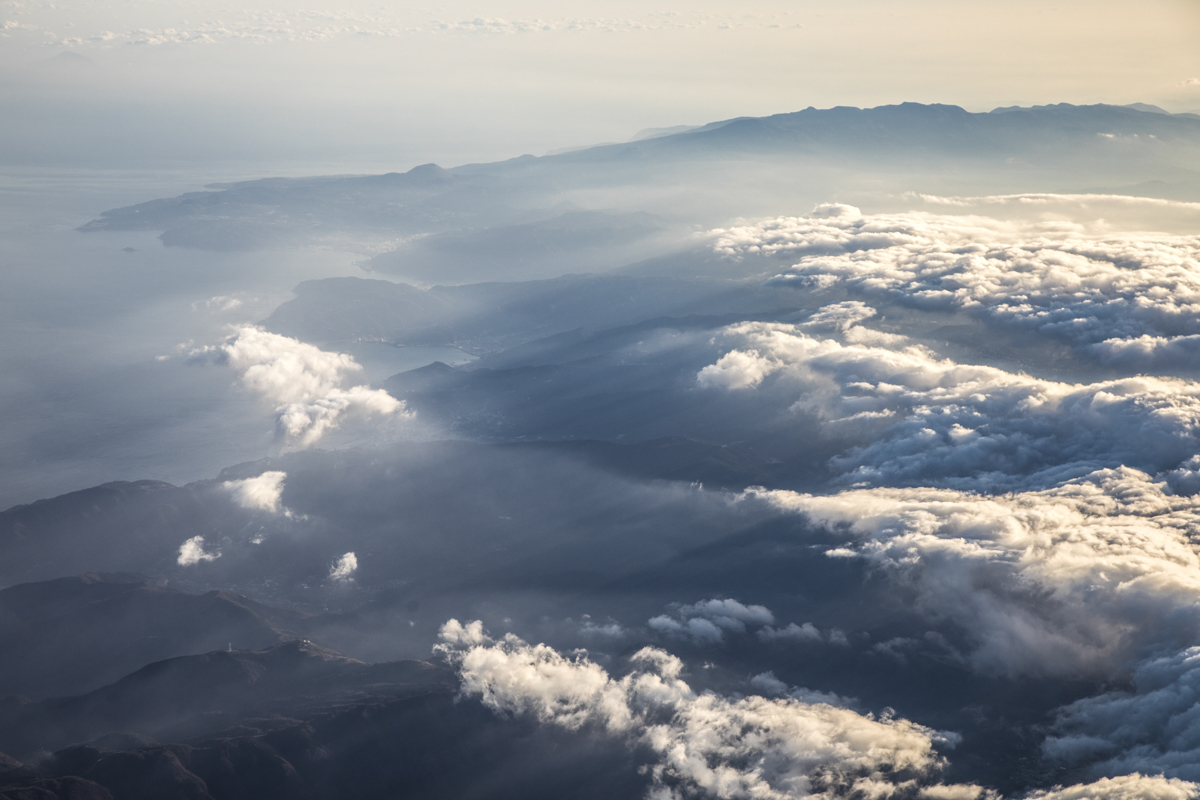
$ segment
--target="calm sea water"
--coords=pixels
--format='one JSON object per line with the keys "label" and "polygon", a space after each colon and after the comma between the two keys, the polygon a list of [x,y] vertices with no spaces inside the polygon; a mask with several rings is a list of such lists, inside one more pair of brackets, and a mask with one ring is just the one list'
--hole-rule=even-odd
{"label": "calm sea water", "polygon": [[[206,183],[285,173],[334,171],[311,168],[191,172],[7,171],[0,175],[0,448],[0,508],[110,481],[151,478],[181,483],[215,475],[223,466],[264,457],[273,443],[272,410],[238,388],[231,373],[221,368],[188,366],[180,355],[188,346],[219,342],[233,324],[263,320],[304,279],[365,274],[353,264],[363,256],[348,252],[295,250],[242,253],[214,253],[163,247],[155,232],[79,233],[74,229],[107,209],[201,188]],[[391,374],[435,361],[463,363],[471,357],[451,348],[396,348],[376,343],[358,343],[345,348],[363,363],[365,380],[377,382]]]}

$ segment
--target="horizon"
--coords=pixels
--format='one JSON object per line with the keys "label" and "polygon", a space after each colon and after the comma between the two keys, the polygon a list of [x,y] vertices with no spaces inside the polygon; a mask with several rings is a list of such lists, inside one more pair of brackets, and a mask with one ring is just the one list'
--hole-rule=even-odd
{"label": "horizon", "polygon": [[[235,10],[212,2],[133,3],[116,10],[55,8],[8,3],[0,32],[0,98],[13,112],[0,124],[8,163],[70,159],[80,165],[229,161],[479,162],[617,139],[642,129],[779,113],[780,109],[845,105],[868,107],[905,101],[950,103],[975,111],[1058,102],[1158,105],[1174,113],[1200,111],[1200,59],[1187,44],[1200,36],[1200,8],[1186,0],[1156,0],[1149,4],[1063,2],[1051,7],[1028,0],[1000,7],[922,0],[899,7],[879,0],[859,0],[836,7],[758,0],[733,11],[716,2],[646,6],[613,2],[582,16],[569,4],[524,0],[482,5],[459,2],[393,10],[349,0],[315,11],[299,11],[270,0]],[[89,58],[74,64],[49,64],[58,52]]]}

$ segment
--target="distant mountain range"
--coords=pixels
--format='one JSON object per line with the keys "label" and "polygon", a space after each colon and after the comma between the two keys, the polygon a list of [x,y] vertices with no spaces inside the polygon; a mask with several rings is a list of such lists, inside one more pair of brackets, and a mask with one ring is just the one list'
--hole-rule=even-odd
{"label": "distant mountain range", "polygon": [[[671,241],[685,241],[693,223],[718,224],[732,217],[765,213],[851,195],[920,191],[943,194],[1043,191],[1076,192],[1099,186],[1152,193],[1158,181],[1171,196],[1199,198],[1200,115],[1167,113],[1153,106],[1051,105],[973,113],[956,106],[906,103],[867,109],[840,107],[726,120],[692,128],[651,132],[632,142],[597,146],[544,157],[527,155],[505,161],[444,169],[430,163],[399,174],[251,180],[108,211],[79,228],[84,231],[160,230],[165,244],[208,249],[247,249],[323,242],[379,253],[371,267],[427,282],[481,280],[500,275],[549,276],[571,271],[606,269],[667,252]],[[605,259],[594,248],[622,243]]]}
{"label": "distant mountain range", "polygon": [[[1152,137],[1166,142],[1195,146],[1200,132],[1200,116],[1191,114],[1172,115],[1152,106],[1075,105],[1067,104],[1003,108],[985,113],[972,113],[954,105],[906,103],[865,109],[853,107],[815,108],[763,117],[744,117],[713,123],[675,134],[647,139],[632,146],[644,154],[693,153],[706,150],[773,153],[813,149],[867,158],[894,157],[898,151],[935,154],[940,157],[983,157],[990,154],[1046,153],[1070,143],[1098,152],[1108,137]],[[616,153],[631,153],[630,145],[615,144],[553,157],[560,160],[609,159]]]}

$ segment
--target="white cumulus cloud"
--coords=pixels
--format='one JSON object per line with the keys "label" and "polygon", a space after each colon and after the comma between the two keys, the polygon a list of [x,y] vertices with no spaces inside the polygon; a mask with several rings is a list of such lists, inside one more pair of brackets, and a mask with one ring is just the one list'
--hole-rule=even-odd
{"label": "white cumulus cloud", "polygon": [[231,493],[235,502],[242,508],[264,511],[271,513],[287,513],[281,504],[281,499],[286,473],[282,471],[272,470],[251,478],[223,482],[222,487]]}
{"label": "white cumulus cloud", "polygon": [[205,541],[203,536],[199,535],[187,540],[181,545],[177,559],[177,564],[181,566],[189,566],[204,562],[214,561],[222,555],[219,551],[210,551],[205,549]]}
{"label": "white cumulus cloud", "polygon": [[192,358],[198,360],[215,360],[226,364],[239,373],[243,385],[275,406],[278,435],[287,443],[303,447],[313,444],[327,432],[338,427],[344,418],[373,416],[394,417],[410,416],[403,403],[384,391],[363,385],[342,388],[343,380],[362,369],[349,355],[324,351],[314,346],[251,326],[242,326],[222,344],[192,351]]}
{"label": "white cumulus cloud", "polygon": [[845,332],[860,323],[877,315],[875,309],[859,301],[846,301],[823,307],[809,317],[800,327],[806,330],[833,330]]}
{"label": "white cumulus cloud", "polygon": [[332,565],[329,577],[332,581],[343,583],[347,583],[354,580],[354,574],[358,567],[358,561],[355,552],[347,552]]}

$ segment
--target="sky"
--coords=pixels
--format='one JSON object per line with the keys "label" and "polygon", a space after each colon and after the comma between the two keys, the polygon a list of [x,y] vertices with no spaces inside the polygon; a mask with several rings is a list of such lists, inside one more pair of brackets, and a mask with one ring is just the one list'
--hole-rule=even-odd
{"label": "sky", "polygon": [[977,112],[1014,104],[1147,102],[1174,112],[1200,110],[1200,4],[1190,0],[986,3],[973,0],[700,3],[462,2],[421,5],[343,2],[302,9],[280,2],[39,2],[8,0],[0,5],[0,83],[2,163],[11,166],[45,164],[109,167],[228,162],[405,168],[432,160],[447,166],[629,138],[641,129],[838,105],[871,106],[905,101],[953,103]]}

